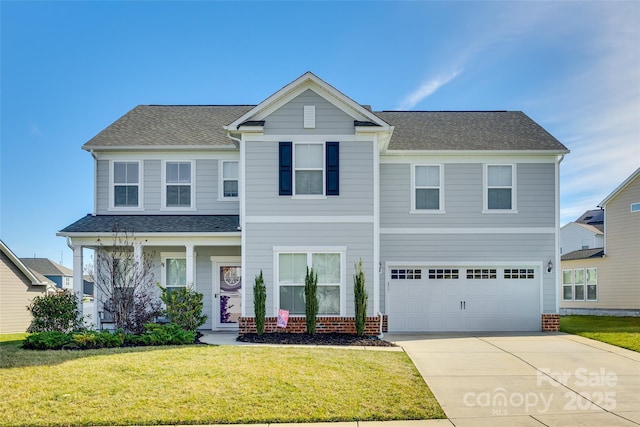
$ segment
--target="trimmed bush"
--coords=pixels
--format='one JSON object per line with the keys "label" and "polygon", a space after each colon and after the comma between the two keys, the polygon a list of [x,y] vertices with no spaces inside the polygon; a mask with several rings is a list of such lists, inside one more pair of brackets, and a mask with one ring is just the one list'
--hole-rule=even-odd
{"label": "trimmed bush", "polygon": [[318,277],[317,272],[314,272],[313,268],[307,267],[307,270],[305,278],[305,286],[304,290],[305,298],[305,316],[307,333],[311,335],[315,334],[316,328],[316,319],[319,308],[319,303],[317,297],[317,285]]}
{"label": "trimmed bush", "polygon": [[27,309],[31,314],[33,318],[27,332],[48,332],[52,331],[67,332],[74,330],[80,330],[84,327],[77,308],[77,298],[73,293],[64,292],[55,294],[39,296],[35,297]]}
{"label": "trimmed bush", "polygon": [[67,333],[56,331],[47,331],[45,332],[40,332],[27,336],[23,342],[22,347],[26,349],[45,350],[57,350],[70,345],[73,343],[73,337]]}
{"label": "trimmed bush", "polygon": [[189,331],[185,330],[176,324],[170,323],[168,324],[145,324],[146,332],[140,336],[140,341],[145,345],[153,346],[168,345],[177,345],[194,344],[196,336],[195,331]]}
{"label": "trimmed bush", "polygon": [[365,328],[366,320],[367,303],[368,297],[365,285],[365,276],[362,267],[362,258],[359,262],[355,264],[354,287],[355,309],[355,318],[356,334],[363,337]]}
{"label": "trimmed bush", "polygon": [[256,276],[254,288],[254,309],[256,330],[258,335],[262,335],[264,333],[266,317],[266,287],[264,284],[263,274],[261,269],[259,276]]}
{"label": "trimmed bush", "polygon": [[160,287],[162,293],[161,298],[166,306],[166,313],[172,322],[184,330],[194,332],[205,323],[208,317],[203,314],[203,295],[188,287],[183,287],[169,291],[166,288]]}

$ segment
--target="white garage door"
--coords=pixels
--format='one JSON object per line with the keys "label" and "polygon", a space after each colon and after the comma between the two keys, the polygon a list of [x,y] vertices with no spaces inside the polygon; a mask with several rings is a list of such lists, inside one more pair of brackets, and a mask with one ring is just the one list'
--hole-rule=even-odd
{"label": "white garage door", "polygon": [[389,273],[388,311],[390,332],[413,331],[540,331],[540,286],[539,267],[477,267],[471,266],[466,268],[452,267],[391,267]]}

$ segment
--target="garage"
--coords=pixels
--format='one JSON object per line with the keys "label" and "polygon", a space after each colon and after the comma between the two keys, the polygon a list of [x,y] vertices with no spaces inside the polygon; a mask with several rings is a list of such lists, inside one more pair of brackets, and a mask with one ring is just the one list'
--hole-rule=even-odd
{"label": "garage", "polygon": [[449,266],[390,266],[387,271],[389,332],[448,331],[540,331],[540,292],[541,280],[538,266],[519,266],[490,267],[484,266],[453,267]]}

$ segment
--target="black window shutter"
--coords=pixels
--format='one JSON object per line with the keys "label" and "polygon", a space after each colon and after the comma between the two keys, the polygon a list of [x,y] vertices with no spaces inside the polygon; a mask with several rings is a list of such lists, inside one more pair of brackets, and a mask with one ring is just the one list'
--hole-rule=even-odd
{"label": "black window shutter", "polygon": [[326,142],[326,195],[339,195],[339,142]]}
{"label": "black window shutter", "polygon": [[292,195],[292,142],[279,142],[279,195]]}

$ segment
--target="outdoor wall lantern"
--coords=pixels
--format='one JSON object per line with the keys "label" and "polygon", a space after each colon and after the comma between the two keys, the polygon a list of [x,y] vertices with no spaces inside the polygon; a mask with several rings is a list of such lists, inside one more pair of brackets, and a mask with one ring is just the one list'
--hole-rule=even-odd
{"label": "outdoor wall lantern", "polygon": [[549,259],[547,266],[547,272],[550,273],[552,271],[553,265],[552,261],[550,260]]}

